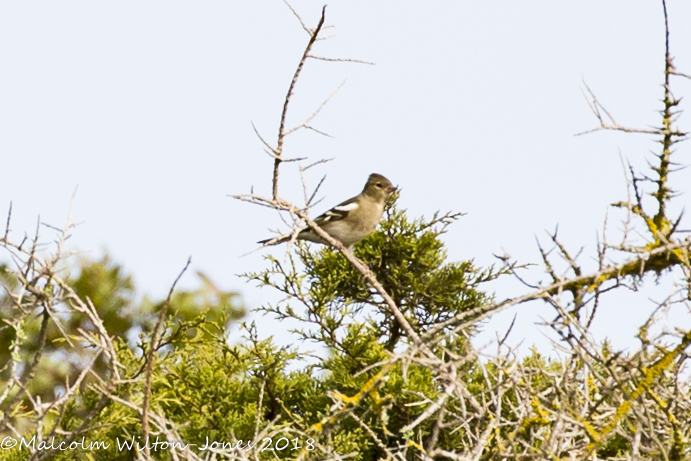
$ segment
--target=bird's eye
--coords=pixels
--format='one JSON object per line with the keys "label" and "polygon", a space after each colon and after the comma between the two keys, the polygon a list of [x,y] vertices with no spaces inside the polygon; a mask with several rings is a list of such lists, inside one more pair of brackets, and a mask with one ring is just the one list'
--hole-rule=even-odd
{"label": "bird's eye", "polygon": [[376,183],[376,185],[378,188],[382,188],[383,187],[382,183]]}

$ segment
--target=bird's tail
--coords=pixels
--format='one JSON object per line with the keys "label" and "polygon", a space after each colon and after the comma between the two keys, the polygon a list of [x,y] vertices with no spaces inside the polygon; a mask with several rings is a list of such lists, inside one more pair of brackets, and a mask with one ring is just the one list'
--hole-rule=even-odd
{"label": "bird's tail", "polygon": [[256,242],[264,246],[268,246],[280,244],[286,242],[290,240],[290,236],[278,236],[276,237],[275,237],[259,241],[260,242]]}

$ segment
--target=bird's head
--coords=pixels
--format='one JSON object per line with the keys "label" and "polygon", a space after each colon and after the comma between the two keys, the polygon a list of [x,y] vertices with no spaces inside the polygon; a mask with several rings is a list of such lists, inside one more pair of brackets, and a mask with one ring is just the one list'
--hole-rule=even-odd
{"label": "bird's head", "polygon": [[377,198],[386,198],[398,189],[386,178],[378,173],[374,173],[370,175],[363,191],[364,194]]}

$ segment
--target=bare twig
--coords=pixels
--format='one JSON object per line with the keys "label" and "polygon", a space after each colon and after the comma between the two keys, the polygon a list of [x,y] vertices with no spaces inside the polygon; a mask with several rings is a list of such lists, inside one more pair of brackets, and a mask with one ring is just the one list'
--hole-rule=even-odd
{"label": "bare twig", "polygon": [[159,332],[165,319],[169,307],[171,302],[173,293],[176,285],[188,268],[191,263],[191,256],[183,268],[174,281],[170,289],[167,297],[159,313],[157,321],[152,332],[149,348],[147,352],[147,357],[145,373],[146,378],[142,408],[142,438],[146,444],[145,453],[149,457],[149,445],[147,440],[149,436],[149,400],[150,400],[153,365],[155,358],[155,354],[159,347]]}
{"label": "bare twig", "polygon": [[283,147],[284,139],[286,134],[285,129],[286,118],[291,97],[300,74],[310,51],[316,40],[318,35],[321,30],[324,23],[326,6],[322,7],[322,14],[317,26],[311,34],[309,41],[292,79],[284,103],[280,123],[278,135],[277,146],[274,151],[276,157],[274,161],[272,195],[274,200],[278,200],[278,187],[279,167],[282,160]]}

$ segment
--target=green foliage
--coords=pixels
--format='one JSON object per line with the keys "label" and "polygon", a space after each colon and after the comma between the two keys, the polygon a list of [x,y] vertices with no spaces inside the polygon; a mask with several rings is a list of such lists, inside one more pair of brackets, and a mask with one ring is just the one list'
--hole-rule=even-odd
{"label": "green foliage", "polygon": [[[202,275],[203,286],[197,291],[177,293],[172,297],[164,334],[151,378],[150,413],[164,415],[182,440],[203,447],[208,441],[255,441],[265,428],[271,428],[273,441],[285,435],[286,439],[327,443],[340,453],[355,453],[354,459],[376,459],[383,456],[385,447],[402,446],[428,438],[435,419],[429,419],[404,434],[402,430],[426,410],[419,402],[434,401],[440,396],[444,385],[431,369],[416,363],[387,363],[393,351],[409,348],[408,339],[381,298],[363,283],[363,279],[340,254],[330,248],[301,246],[285,271],[280,261],[271,258],[271,269],[248,277],[289,294],[285,302],[264,309],[300,322],[298,336],[328,348],[327,357],[309,357],[295,348],[278,348],[269,340],[260,340],[255,325],[243,325],[244,342],[229,345],[225,327],[239,312],[232,308],[235,294],[221,292]],[[471,262],[449,262],[440,236],[459,215],[435,215],[431,220],[411,220],[391,202],[381,229],[357,246],[356,252],[391,294],[419,335],[454,315],[490,301],[479,285],[498,276],[499,271],[476,269]],[[134,409],[142,404],[146,391],[142,350],[148,350],[149,333],[163,302],[135,302],[133,281],[106,257],[99,262],[84,262],[78,275],[70,282],[81,297],[90,299],[104,319],[106,328],[115,336],[122,377],[128,383],[111,388],[111,398],[104,398],[93,386],[106,386],[107,381],[88,380],[52,420],[65,432],[75,431],[85,420],[89,421],[86,439],[113,441],[111,449],[99,452],[99,460],[131,459],[134,453],[118,451],[115,441],[141,436],[141,415]],[[444,338],[434,350],[465,354],[469,331],[440,333]],[[463,445],[462,433],[439,435],[442,444],[451,449]],[[261,452],[260,459],[294,459],[300,451]],[[67,323],[69,329],[90,327],[86,318],[75,314]],[[328,417],[333,409],[342,406],[353,408],[342,420]],[[68,452],[55,454],[55,459],[88,459],[86,453]],[[463,372],[483,386],[472,360]],[[169,459],[169,452],[151,452],[154,459]],[[133,332],[141,331],[138,345],[131,344]]]}
{"label": "green foliage", "polygon": [[[478,269],[470,262],[447,262],[447,255],[441,238],[449,224],[459,218],[459,214],[436,214],[429,220],[419,219],[409,220],[404,211],[395,207],[396,193],[389,203],[380,229],[356,246],[354,253],[365,262],[417,331],[421,333],[459,313],[487,303],[492,299],[478,288],[480,284],[494,279],[503,272],[490,269]],[[304,338],[320,342],[332,348],[341,348],[339,338],[347,325],[366,325],[371,328],[387,350],[392,351],[405,339],[402,329],[381,297],[367,285],[363,277],[339,252],[327,247],[316,250],[304,244],[299,244],[297,254],[298,262],[291,258],[288,268],[275,258],[268,257],[272,267],[262,273],[246,275],[251,279],[276,288],[288,295],[289,300],[281,305],[266,307],[267,311],[277,314],[279,318],[293,318],[310,325],[319,326],[315,329],[301,328],[296,332]],[[300,305],[301,312],[297,310],[296,303]]]}
{"label": "green foliage", "polygon": [[[112,261],[107,254],[100,261],[81,260],[78,276],[70,281],[70,285],[81,298],[90,300],[96,308],[108,331],[119,337],[125,337],[130,329],[143,323],[143,312],[132,305],[135,294],[133,281],[131,276],[124,273],[124,269]],[[85,315],[76,313],[67,322],[66,327],[71,330],[78,328],[89,328],[88,321]]]}
{"label": "green foliage", "polygon": [[[60,289],[52,288],[32,311],[18,307],[14,291],[19,290],[18,281],[1,265],[0,280],[6,289],[6,296],[0,296],[0,318],[3,322],[0,335],[0,389],[4,389],[15,376],[25,383],[26,393],[16,386],[10,386],[10,392],[0,405],[0,413],[13,409],[9,417],[20,432],[30,427],[32,406],[25,393],[48,403],[62,396],[67,384],[76,382],[88,366],[92,371],[83,377],[81,391],[68,401],[63,414],[51,413],[44,423],[60,421],[67,429],[77,427],[80,420],[92,410],[95,404],[90,396],[98,395],[90,387],[113,377],[109,370],[108,357],[102,354],[96,355],[91,345],[77,339],[77,332],[96,334],[96,327],[85,313],[71,307],[66,299],[54,305],[52,299]],[[106,255],[99,261],[81,260],[75,276],[65,281],[82,300],[93,305],[107,332],[113,338],[123,360],[132,376],[141,376],[143,363],[141,353],[149,342],[148,334],[157,318],[157,311],[164,301],[154,302],[146,298],[140,302],[136,300],[133,279]],[[198,290],[177,292],[171,300],[165,338],[161,346],[168,350],[190,346],[190,340],[197,336],[196,328],[210,322],[221,325],[224,331],[228,323],[244,315],[236,293],[219,290],[204,274],[199,274],[202,284]],[[139,418],[133,414],[126,419],[119,418],[108,419],[108,424],[138,434],[134,429]],[[47,315],[45,306],[50,301],[50,311],[58,314]],[[125,419],[131,426],[121,424]],[[138,334],[139,342],[135,343]]]}
{"label": "green foliage", "polygon": [[[426,351],[414,359],[405,353],[415,347],[386,304],[341,254],[331,248],[300,245],[286,264],[269,256],[269,269],[246,277],[288,295],[282,302],[259,309],[298,325],[294,334],[328,353],[316,357],[295,347],[278,347],[269,339],[260,339],[255,324],[241,324],[242,341],[229,343],[228,326],[242,311],[235,307],[237,294],[223,292],[201,274],[201,288],[173,294],[152,369],[151,386],[147,389],[145,351],[149,351],[152,328],[165,301],[135,300],[133,280],[111,261],[84,262],[77,276],[69,282],[83,299],[89,299],[104,320],[104,326],[113,336],[121,380],[113,385],[107,357],[101,357],[89,376],[61,408],[52,408],[43,422],[44,435],[55,425],[61,434],[78,434],[78,439],[110,442],[110,448],[96,452],[74,450],[52,453],[51,460],[129,460],[138,457],[137,448],[121,449],[126,440],[144,444],[141,408],[147,394],[149,415],[164,418],[173,435],[162,435],[159,423],[150,424],[152,440],[174,437],[198,449],[213,441],[264,445],[263,437],[303,444],[301,449],[258,451],[258,459],[325,459],[323,451],[305,451],[307,441],[357,460],[386,459],[388,451],[402,453],[405,459],[417,459],[430,443],[449,453],[471,453],[479,437],[487,438],[480,459],[497,459],[505,455],[507,445],[518,446],[533,454],[550,452],[547,442],[556,424],[553,416],[565,410],[576,416],[587,402],[597,402],[595,407],[618,408],[646,378],[644,372],[608,389],[588,377],[585,389],[574,377],[584,366],[580,359],[570,362],[548,359],[536,351],[521,361],[479,360],[468,342],[476,328],[440,329]],[[454,316],[490,303],[492,299],[480,286],[505,272],[475,267],[472,262],[448,262],[441,236],[458,215],[435,215],[430,219],[411,219],[391,201],[380,229],[354,249],[390,294],[417,335],[422,335]],[[59,386],[54,376],[76,376],[83,362],[59,362],[58,353],[73,352],[65,342],[52,341],[29,387],[44,390],[46,401]],[[600,442],[596,452],[600,458],[617,457],[629,451],[633,420],[623,417],[615,433]],[[37,334],[45,317],[27,318],[24,326],[5,329],[21,338],[21,361],[29,361],[39,346],[25,347]],[[682,423],[669,436],[671,458],[682,459],[687,446]],[[454,383],[439,370],[453,362],[455,380],[461,381],[467,394],[462,398],[451,397],[446,387]],[[75,312],[63,319],[68,330],[95,328],[83,313]],[[577,422],[596,435],[602,418],[595,410]],[[589,371],[602,377],[626,369],[593,364]],[[26,460],[30,453],[14,449],[6,452],[7,459]],[[153,450],[152,459],[172,460],[168,450]],[[12,415],[20,423],[33,417],[29,404],[25,412]],[[618,358],[606,343],[599,352],[610,361]],[[30,439],[38,429],[15,424]],[[429,411],[441,399],[446,399],[443,412]],[[583,433],[574,438],[584,445],[591,442]],[[89,348],[75,349],[88,358]],[[7,299],[2,297],[4,309],[12,309]],[[437,367],[428,366],[427,360],[437,360]],[[672,383],[670,373],[660,378]]]}
{"label": "green foliage", "polygon": [[[264,272],[246,275],[251,279],[276,288],[288,296],[284,302],[263,308],[283,319],[297,320],[301,325],[294,332],[304,339],[326,346],[331,353],[318,364],[323,373],[318,383],[323,393],[333,396],[327,403],[348,404],[354,399],[361,399],[355,412],[359,422],[351,417],[340,421],[322,432],[335,439],[341,437],[357,444],[361,460],[383,456],[382,447],[372,442],[373,436],[362,431],[363,424],[373,430],[380,441],[390,447],[405,445],[407,437],[416,440],[428,438],[434,420],[429,420],[416,427],[415,433],[401,434],[400,430],[415,420],[424,410],[421,400],[435,401],[438,397],[442,384],[430,369],[413,364],[398,363],[388,368],[382,365],[393,351],[408,347],[406,335],[387,305],[376,292],[367,286],[362,276],[340,253],[329,247],[313,247],[299,244],[296,259],[290,259],[287,266],[275,258],[268,257],[272,267]],[[409,219],[405,212],[395,207],[396,194],[389,203],[380,229],[355,247],[354,254],[363,260],[394,300],[419,335],[457,314],[490,302],[492,298],[478,288],[482,283],[492,280],[503,272],[492,269],[478,269],[470,262],[449,262],[441,237],[452,222],[459,218],[458,214],[435,215],[430,219]],[[445,338],[437,348],[440,355],[443,348],[463,356],[467,349],[467,337],[471,330],[449,334],[443,330],[438,334]],[[444,435],[444,443],[451,447],[461,443],[458,436]],[[384,367],[385,377],[379,377]]]}

